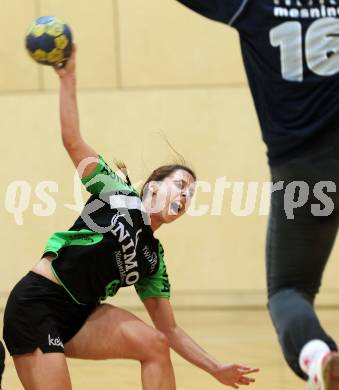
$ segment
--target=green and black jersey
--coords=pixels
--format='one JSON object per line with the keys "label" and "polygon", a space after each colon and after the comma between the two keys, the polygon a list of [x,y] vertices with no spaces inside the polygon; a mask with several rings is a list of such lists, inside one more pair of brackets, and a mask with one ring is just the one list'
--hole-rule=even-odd
{"label": "green and black jersey", "polygon": [[49,239],[45,248],[44,255],[53,253],[56,257],[52,263],[52,270],[56,277],[75,301],[80,304],[86,304],[104,300],[109,296],[114,296],[120,287],[134,285],[138,294],[142,300],[151,297],[170,297],[170,286],[163,258],[163,249],[161,243],[154,236],[139,195],[135,189],[124,182],[100,157],[99,161],[94,171],[82,181],[88,191],[92,194],[79,217],[68,231],[55,232]]}

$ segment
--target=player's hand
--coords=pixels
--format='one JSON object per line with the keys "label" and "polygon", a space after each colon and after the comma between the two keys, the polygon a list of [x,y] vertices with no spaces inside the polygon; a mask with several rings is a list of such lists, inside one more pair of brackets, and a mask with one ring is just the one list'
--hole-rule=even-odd
{"label": "player's hand", "polygon": [[248,374],[255,373],[259,371],[259,369],[253,369],[242,365],[234,364],[220,364],[217,368],[212,374],[217,380],[223,384],[231,387],[237,389],[242,385],[248,385],[256,381],[255,379],[247,376]]}
{"label": "player's hand", "polygon": [[57,66],[59,65],[54,66],[54,69],[58,75],[61,79],[66,77],[69,76],[73,76],[75,75],[76,67],[76,52],[77,48],[75,44],[73,43],[72,47],[72,51],[70,56],[66,62],[63,66]]}

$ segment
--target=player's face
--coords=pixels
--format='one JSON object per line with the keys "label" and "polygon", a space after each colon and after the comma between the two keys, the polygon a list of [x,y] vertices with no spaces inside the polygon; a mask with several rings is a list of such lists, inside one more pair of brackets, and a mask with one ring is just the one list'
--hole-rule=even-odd
{"label": "player's face", "polygon": [[184,214],[189,206],[195,190],[195,181],[190,173],[182,169],[178,169],[159,183],[157,183],[157,189],[154,195],[153,203],[152,218],[156,217],[161,223],[169,223],[175,220]]}

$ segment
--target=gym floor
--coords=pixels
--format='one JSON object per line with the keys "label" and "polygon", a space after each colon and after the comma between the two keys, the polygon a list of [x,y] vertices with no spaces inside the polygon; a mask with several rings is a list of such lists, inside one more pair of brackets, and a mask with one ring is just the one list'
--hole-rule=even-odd
{"label": "gym floor", "polygon": [[[261,370],[256,376],[256,383],[247,388],[265,390],[306,390],[306,385],[291,372],[284,361],[274,332],[267,311],[263,309],[250,309],[228,310],[176,310],[176,321],[205,349],[220,360],[226,362],[243,363]],[[105,390],[109,389],[130,390],[141,389],[139,362],[126,360],[98,361],[81,361],[69,359],[69,366],[74,390]],[[172,356],[176,377],[178,390],[216,390],[230,387],[224,387],[208,374],[191,365],[173,352]],[[321,309],[318,314],[324,326],[335,339],[339,340],[339,309]],[[11,358],[7,356],[3,385],[4,390],[12,390],[23,389],[17,377]],[[150,322],[145,311],[133,310],[135,314],[146,321]]]}

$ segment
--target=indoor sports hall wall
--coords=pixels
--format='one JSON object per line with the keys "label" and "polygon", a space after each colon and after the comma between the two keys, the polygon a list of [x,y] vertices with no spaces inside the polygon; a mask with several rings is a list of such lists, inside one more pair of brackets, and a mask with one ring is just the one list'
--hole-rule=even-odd
{"label": "indoor sports hall wall", "polygon": [[[71,25],[78,48],[78,76],[81,125],[84,137],[112,164],[114,158],[123,159],[127,164],[134,183],[140,182],[158,165],[172,161],[173,155],[164,140],[165,136],[194,168],[201,182],[191,214],[157,232],[165,247],[165,256],[172,285],[174,303],[178,305],[265,305],[264,256],[264,242],[268,203],[263,195],[264,182],[269,181],[265,153],[241,61],[237,35],[230,29],[195,15],[173,0],[4,0],[0,0],[0,54],[1,196],[1,239],[0,290],[2,299],[6,298],[11,287],[38,260],[48,237],[53,231],[67,229],[77,215],[73,187],[74,169],[62,147],[59,133],[57,79],[52,69],[38,65],[29,58],[24,49],[24,35],[32,20],[39,16],[48,14],[57,15]],[[332,262],[327,270],[321,303],[333,303],[339,292],[336,281],[339,270],[339,262]],[[128,305],[137,304],[134,291],[121,293],[114,301]],[[247,188],[251,188],[254,204],[246,204]],[[332,255],[338,257],[338,245]]]}

